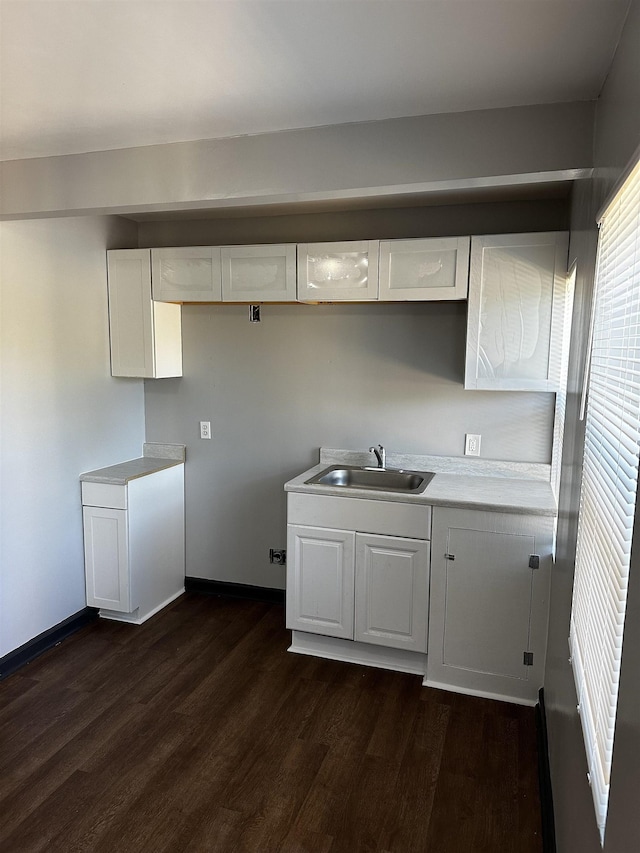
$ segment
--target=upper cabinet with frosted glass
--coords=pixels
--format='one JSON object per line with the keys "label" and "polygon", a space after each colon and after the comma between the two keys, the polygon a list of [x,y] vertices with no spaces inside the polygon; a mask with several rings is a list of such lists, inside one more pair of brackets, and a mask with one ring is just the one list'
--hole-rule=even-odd
{"label": "upper cabinet with frosted glass", "polygon": [[462,300],[467,298],[469,266],[470,237],[453,237],[449,238],[427,238],[407,240],[385,240],[380,242],[379,265],[380,286],[379,291],[379,300],[398,301]]}
{"label": "upper cabinet with frosted glass", "polygon": [[243,246],[223,247],[221,251],[222,265],[222,299],[226,302],[296,302],[296,244],[280,245]]}
{"label": "upper cabinet with frosted glass", "polygon": [[566,296],[568,235],[564,232],[481,236],[472,238],[469,286],[465,384],[466,389],[554,391],[559,389],[562,357],[564,323],[568,321]]}
{"label": "upper cabinet with frosted glass", "polygon": [[159,248],[151,250],[153,296],[154,300],[179,303],[200,302],[277,302],[296,301],[296,244],[279,245],[216,247]]}
{"label": "upper cabinet with frosted glass", "polygon": [[378,299],[378,255],[379,243],[376,239],[369,241],[357,241],[298,244],[298,300],[305,302],[373,300]]}
{"label": "upper cabinet with frosted glass", "polygon": [[218,302],[222,300],[221,268],[221,249],[217,247],[182,247],[151,249],[153,299],[157,301],[176,302]]}

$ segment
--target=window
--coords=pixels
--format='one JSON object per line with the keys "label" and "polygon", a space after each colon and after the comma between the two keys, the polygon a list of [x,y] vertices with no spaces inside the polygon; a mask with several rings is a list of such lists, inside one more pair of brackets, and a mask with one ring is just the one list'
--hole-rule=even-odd
{"label": "window", "polygon": [[640,161],[629,175],[601,217],[592,324],[585,440],[570,636],[571,654],[597,821],[603,844],[607,810],[630,555],[638,476],[638,455],[640,436]]}

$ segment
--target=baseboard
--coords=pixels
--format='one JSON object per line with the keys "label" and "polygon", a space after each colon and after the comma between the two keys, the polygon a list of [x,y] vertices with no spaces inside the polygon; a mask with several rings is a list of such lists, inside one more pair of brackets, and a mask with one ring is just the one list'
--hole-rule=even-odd
{"label": "baseboard", "polygon": [[271,603],[285,603],[285,591],[280,589],[233,583],[193,577],[185,577],[185,591],[201,593],[226,597],[246,599]]}
{"label": "baseboard", "polygon": [[4,679],[46,651],[55,646],[86,625],[98,618],[98,609],[86,606],[83,610],[79,611],[6,655],[0,659],[0,680]]}
{"label": "baseboard", "polygon": [[397,649],[356,641],[331,637],[296,630],[292,632],[292,643],[287,651],[322,658],[423,676],[426,670],[427,655],[423,653],[405,649]]}
{"label": "baseboard", "polygon": [[549,756],[549,749],[544,698],[544,691],[542,687],[539,692],[539,700],[536,706],[536,722],[538,761],[539,787],[540,793],[543,853],[556,853],[555,826]]}

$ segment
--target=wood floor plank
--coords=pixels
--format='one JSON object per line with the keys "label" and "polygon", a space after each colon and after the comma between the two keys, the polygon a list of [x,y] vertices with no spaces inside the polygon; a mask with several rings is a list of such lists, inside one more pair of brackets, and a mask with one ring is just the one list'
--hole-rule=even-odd
{"label": "wood floor plank", "polygon": [[0,684],[0,849],[15,853],[359,853],[540,853],[540,822],[533,709],[423,688],[419,677],[289,653],[282,606],[189,593],[140,627],[99,619]]}

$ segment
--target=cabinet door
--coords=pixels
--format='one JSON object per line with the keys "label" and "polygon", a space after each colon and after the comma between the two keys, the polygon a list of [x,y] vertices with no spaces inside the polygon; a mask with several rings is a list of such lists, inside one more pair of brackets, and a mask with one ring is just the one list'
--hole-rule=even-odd
{"label": "cabinet door", "polygon": [[85,568],[87,605],[129,613],[138,605],[132,603],[128,551],[127,511],[107,508],[84,506],[83,511]]}
{"label": "cabinet door", "polygon": [[[457,686],[470,691],[535,702],[543,676],[546,638],[549,574],[553,519],[436,508],[434,512],[429,638],[428,682],[444,686]],[[532,555],[539,556],[539,569],[529,565]]]}
{"label": "cabinet door", "polygon": [[563,233],[541,233],[472,237],[468,313],[465,389],[555,391],[559,388],[563,324],[568,321],[564,311],[567,282],[567,235]]}
{"label": "cabinet door", "polygon": [[467,298],[468,287],[470,240],[470,237],[430,238],[411,240],[380,241],[380,282],[379,299],[391,301],[414,300],[458,300]]}
{"label": "cabinet door", "polygon": [[222,302],[221,277],[221,251],[219,247],[187,247],[185,248],[160,248],[151,250],[152,265],[153,299],[157,301],[176,302]]}
{"label": "cabinet door", "polygon": [[287,628],[353,640],[354,604],[354,565],[355,533],[346,531],[289,525],[288,530],[288,552],[286,614]]}
{"label": "cabinet door", "polygon": [[340,301],[374,300],[378,298],[378,241],[352,241],[341,242],[298,244],[298,300],[303,301]]}
{"label": "cabinet door", "polygon": [[177,305],[152,303],[151,282],[150,249],[137,250],[112,250],[107,253],[111,366],[112,375],[118,377],[159,378],[182,376],[181,308]]}
{"label": "cabinet door", "polygon": [[365,534],[356,534],[355,640],[390,647],[426,652],[427,644],[429,563],[429,543],[424,541]]}
{"label": "cabinet door", "polygon": [[296,302],[296,248],[295,244],[279,245],[224,247],[221,251],[222,265],[222,297],[224,301],[253,303],[258,302]]}

